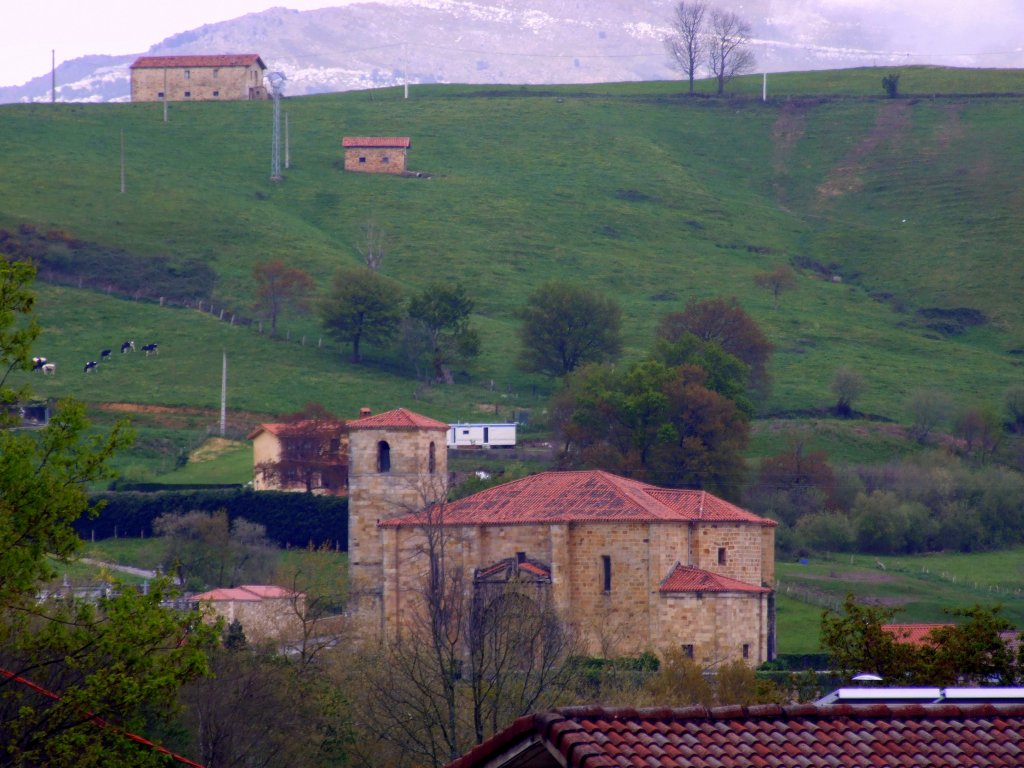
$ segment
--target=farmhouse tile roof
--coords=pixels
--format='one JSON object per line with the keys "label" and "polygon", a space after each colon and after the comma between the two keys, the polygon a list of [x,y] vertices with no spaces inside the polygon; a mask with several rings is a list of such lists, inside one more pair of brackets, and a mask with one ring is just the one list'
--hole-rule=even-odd
{"label": "farmhouse tile roof", "polygon": [[954,626],[949,623],[919,623],[917,624],[882,624],[881,629],[892,636],[898,642],[919,646],[928,644],[931,632],[935,629]]}
{"label": "farmhouse tile roof", "polygon": [[412,145],[409,137],[343,137],[342,142],[343,148],[408,148]]}
{"label": "farmhouse tile roof", "polygon": [[348,430],[367,429],[439,429],[447,431],[449,427],[448,423],[441,422],[403,408],[399,408],[377,414],[347,421]]}
{"label": "farmhouse tile roof", "polygon": [[257,63],[262,70],[267,68],[258,54],[252,53],[240,54],[204,55],[150,56],[141,57],[131,64],[130,69],[147,68],[182,68],[191,67],[195,68],[214,67],[246,67]]}
{"label": "farmhouse tile roof", "polygon": [[677,562],[660,586],[659,591],[663,593],[722,592],[771,593],[770,588],[760,587],[694,567],[684,566]]}
{"label": "farmhouse tile roof", "polygon": [[322,420],[311,419],[293,422],[275,423],[265,423],[259,425],[249,433],[247,439],[252,440],[261,433],[265,431],[280,437],[297,437],[323,434],[327,435],[341,432],[346,428],[347,422],[340,420]]}
{"label": "farmhouse tile roof", "polygon": [[[589,471],[543,472],[490,488],[448,504],[444,510],[444,525],[501,525],[584,522],[696,522],[701,521],[749,523],[773,527],[775,522],[755,515],[703,491],[665,489],[598,470]],[[395,518],[379,523],[387,528],[421,524],[421,515],[413,514]]]}
{"label": "farmhouse tile roof", "polygon": [[896,768],[992,768],[1024,765],[1024,704],[923,705],[919,704],[805,705],[772,705],[644,710],[578,707],[526,716],[450,764],[448,768],[608,768],[644,766],[652,768]]}
{"label": "farmhouse tile roof", "polygon": [[196,595],[191,599],[196,601],[217,602],[227,601],[244,602],[257,602],[267,599],[273,599],[290,598],[299,594],[283,587],[272,585],[243,585],[235,588],[219,588]]}

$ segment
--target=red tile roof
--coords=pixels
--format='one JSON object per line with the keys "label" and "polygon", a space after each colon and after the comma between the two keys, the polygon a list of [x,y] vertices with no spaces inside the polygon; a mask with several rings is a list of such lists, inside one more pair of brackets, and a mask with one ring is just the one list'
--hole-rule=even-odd
{"label": "red tile roof", "polygon": [[230,601],[258,602],[267,599],[291,598],[302,594],[282,587],[271,585],[244,585],[234,588],[219,588],[193,596],[192,600],[213,602]]}
{"label": "red tile roof", "polygon": [[643,766],[654,768],[934,768],[992,768],[1024,765],[1024,704],[931,705],[909,704],[822,705],[807,704],[780,707],[775,705],[640,710],[587,707],[567,708],[525,717],[450,764],[449,768],[510,768],[528,765],[532,768],[609,768]]}
{"label": "red tile roof", "polygon": [[677,562],[660,586],[659,591],[665,593],[716,592],[731,592],[770,593],[771,589],[753,585],[694,567],[684,566]]}
{"label": "red tile roof", "polygon": [[[444,525],[505,525],[547,523],[632,521],[639,522],[693,522],[700,521],[735,522],[774,526],[775,522],[755,515],[703,491],[665,489],[598,470],[563,472],[544,472],[487,489],[449,504],[444,511]],[[381,525],[391,527],[421,524],[420,516],[414,514],[383,521]]]}
{"label": "red tile roof", "polygon": [[930,635],[933,629],[955,626],[949,623],[920,623],[918,624],[883,624],[881,629],[891,635],[899,642],[919,646],[928,644]]}
{"label": "red tile roof", "polygon": [[409,137],[343,137],[342,142],[343,148],[408,148],[412,145]]}
{"label": "red tile roof", "polygon": [[378,414],[348,421],[347,425],[349,430],[366,429],[438,429],[447,431],[449,427],[448,423],[441,422],[408,410],[403,407]]}
{"label": "red tile roof", "polygon": [[192,67],[196,68],[211,67],[246,67],[257,63],[262,70],[267,68],[258,54],[252,53],[246,54],[198,55],[159,56],[144,56],[137,59],[129,68],[179,68]]}

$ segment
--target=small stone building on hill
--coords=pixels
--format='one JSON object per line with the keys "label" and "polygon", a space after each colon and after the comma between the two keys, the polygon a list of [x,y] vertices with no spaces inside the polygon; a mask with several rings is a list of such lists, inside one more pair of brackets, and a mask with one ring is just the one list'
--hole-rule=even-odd
{"label": "small stone building on hill", "polygon": [[441,527],[448,541],[446,556],[463,575],[460,581],[470,600],[510,582],[527,580],[580,634],[592,654],[615,655],[678,647],[704,667],[735,659],[756,665],[774,656],[774,521],[759,517],[703,491],[661,488],[601,471],[549,472],[522,478],[446,504],[446,424],[400,408],[349,423],[349,540],[350,606],[367,623],[388,636],[399,634],[417,610],[428,565],[425,554],[426,519]]}
{"label": "small stone building on hill", "polygon": [[261,100],[269,97],[264,81],[266,66],[258,54],[247,54],[152,56],[139,57],[131,66],[131,102],[164,101],[196,101]]}
{"label": "small stone building on hill", "polygon": [[410,137],[344,137],[342,143],[344,154],[344,170],[355,172],[401,174],[406,172],[406,162],[407,152],[411,145]]}
{"label": "small stone building on hill", "polygon": [[301,617],[305,612],[305,594],[274,585],[243,585],[235,588],[219,588],[196,595],[191,599],[197,603],[211,620],[222,616],[227,624],[237,619],[241,624],[248,640],[254,642],[287,640],[301,635],[302,625]]}

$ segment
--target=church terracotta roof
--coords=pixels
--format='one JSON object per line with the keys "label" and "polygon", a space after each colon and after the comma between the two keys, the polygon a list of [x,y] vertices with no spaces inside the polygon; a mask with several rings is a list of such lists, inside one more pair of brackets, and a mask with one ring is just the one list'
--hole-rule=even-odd
{"label": "church terracotta roof", "polygon": [[441,422],[403,408],[392,410],[348,421],[347,425],[350,430],[363,429],[441,429],[447,431],[449,427],[448,423]]}
{"label": "church terracotta roof", "polygon": [[650,768],[882,768],[992,768],[1024,765],[1024,704],[923,705],[919,704],[805,705],[772,705],[640,710],[587,707],[568,708],[526,716],[450,764],[448,768],[620,768],[646,766]]}
{"label": "church terracotta roof", "polygon": [[343,137],[342,144],[344,148],[409,148],[411,144],[410,137]]}
{"label": "church terracotta roof", "polygon": [[[775,526],[775,521],[759,517],[704,491],[665,489],[598,470],[562,472],[544,472],[490,488],[448,504],[444,511],[444,525],[505,525],[547,523],[632,521],[639,522],[736,522]],[[385,521],[380,525],[390,527],[422,524],[419,516],[414,514]]]}
{"label": "church terracotta roof", "polygon": [[196,68],[211,67],[244,67],[257,64],[263,69],[267,68],[258,54],[252,53],[245,54],[193,55],[159,56],[144,56],[137,59],[129,68],[179,68],[192,67]]}
{"label": "church terracotta roof", "polygon": [[676,564],[660,586],[659,591],[663,593],[718,592],[734,592],[767,593],[772,591],[768,588],[760,587],[694,567]]}

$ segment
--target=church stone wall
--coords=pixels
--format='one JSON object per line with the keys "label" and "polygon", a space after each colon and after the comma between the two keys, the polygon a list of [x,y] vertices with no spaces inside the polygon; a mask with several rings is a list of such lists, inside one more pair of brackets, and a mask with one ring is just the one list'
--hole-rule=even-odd
{"label": "church stone wall", "polygon": [[672,648],[692,648],[694,661],[703,667],[739,659],[755,666],[767,660],[767,595],[747,593],[679,593],[661,596],[659,607],[659,624],[663,630],[657,650],[662,651]]}

